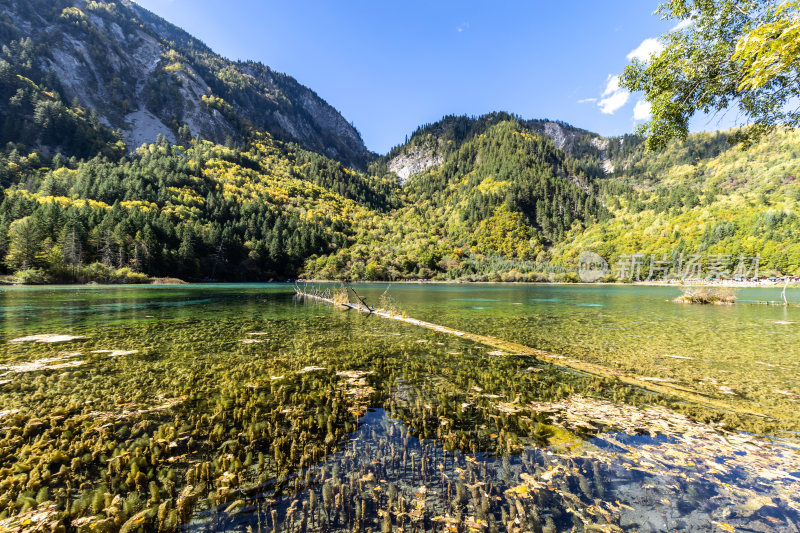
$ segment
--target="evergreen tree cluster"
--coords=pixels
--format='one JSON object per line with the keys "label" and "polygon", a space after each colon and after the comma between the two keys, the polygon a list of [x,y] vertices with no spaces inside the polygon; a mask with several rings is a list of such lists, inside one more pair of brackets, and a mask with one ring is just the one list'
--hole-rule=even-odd
{"label": "evergreen tree cluster", "polygon": [[[174,276],[187,279],[246,280],[283,279],[296,276],[307,257],[347,245],[353,222],[342,216],[350,209],[368,209],[367,205],[388,206],[392,200],[365,185],[370,179],[329,160],[323,166],[341,178],[338,194],[314,185],[319,179],[320,164],[316,155],[304,153],[296,160],[289,147],[264,136],[246,152],[198,141],[189,149],[169,145],[163,140],[117,162],[101,156],[78,162],[59,157],[38,166],[27,163],[17,182],[6,189],[0,207],[0,232],[4,237],[2,248],[8,272],[41,269],[44,279],[64,281],[94,279],[113,282],[115,268],[152,276]],[[7,171],[19,158],[13,151],[0,160]],[[346,199],[353,195],[366,205]],[[328,210],[316,207],[323,203]]]}

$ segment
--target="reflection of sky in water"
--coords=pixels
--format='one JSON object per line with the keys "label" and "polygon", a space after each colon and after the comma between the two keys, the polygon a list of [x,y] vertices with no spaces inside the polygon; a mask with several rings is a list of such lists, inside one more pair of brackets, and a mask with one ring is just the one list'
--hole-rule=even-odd
{"label": "reflection of sky in water", "polygon": [[231,304],[275,310],[275,303],[293,298],[290,286],[283,284],[237,284],[230,285],[130,286],[87,287],[77,286],[49,287],[22,287],[0,288],[0,317],[3,327],[2,336],[9,338],[31,334],[58,332],[73,332],[77,329],[107,324],[124,324],[128,321],[135,321],[151,317],[160,320],[184,319],[209,315],[224,316],[232,311]]}
{"label": "reflection of sky in water", "polygon": [[[679,460],[672,462],[668,449],[681,445],[681,438],[611,432],[590,440],[587,448],[578,447],[569,452],[563,446],[546,449],[528,447],[506,458],[484,453],[445,452],[435,441],[415,438],[407,426],[383,409],[370,409],[360,420],[360,426],[335,452],[306,471],[291,475],[301,481],[299,492],[277,490],[270,482],[250,491],[239,512],[231,516],[219,508],[204,512],[190,530],[205,530],[211,522],[217,529],[244,530],[269,523],[272,510],[276,510],[283,530],[293,526],[286,518],[292,508],[299,510],[312,499],[323,503],[326,489],[337,495],[339,487],[356,484],[354,499],[367,508],[360,526],[371,530],[415,523],[407,517],[416,516],[428,526],[469,521],[476,525],[490,521],[504,531],[505,505],[514,507],[517,521],[535,530],[570,530],[578,524],[588,530],[608,531],[608,520],[624,530],[699,530],[718,519],[722,508],[736,505],[742,495],[770,503],[747,517],[729,513],[727,521],[759,531],[770,531],[775,524],[799,520],[800,514],[783,499],[772,499],[771,485],[756,483],[752,473],[737,467],[709,476],[700,475],[691,467],[681,468]],[[314,517],[316,529],[343,531],[353,529],[353,513],[329,507]],[[398,496],[423,513],[404,515],[395,509]],[[728,457],[722,455],[707,459],[725,468]],[[640,454],[641,450],[643,467],[630,460]],[[427,475],[420,467],[423,457],[429,466]],[[727,486],[731,492],[718,490]]]}
{"label": "reflection of sky in water", "polygon": [[116,302],[101,304],[93,304],[78,306],[62,306],[58,307],[48,306],[7,306],[0,308],[0,317],[8,317],[21,314],[26,315],[34,315],[41,312],[56,311],[62,314],[66,314],[117,312],[140,309],[150,309],[170,307],[180,307],[196,305],[211,302],[211,298],[171,301]]}

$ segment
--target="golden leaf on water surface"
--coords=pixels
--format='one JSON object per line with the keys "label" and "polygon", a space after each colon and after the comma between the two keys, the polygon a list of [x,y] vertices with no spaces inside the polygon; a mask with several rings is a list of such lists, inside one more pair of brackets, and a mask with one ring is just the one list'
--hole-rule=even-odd
{"label": "golden leaf on water surface", "polygon": [[519,475],[521,478],[529,487],[534,489],[543,488],[545,485],[534,477],[533,475],[527,473],[523,473]]}
{"label": "golden leaf on water surface", "polygon": [[526,498],[530,498],[530,487],[524,483],[522,483],[512,488],[507,490],[506,493],[515,494],[517,497],[525,499]]}
{"label": "golden leaf on water surface", "polygon": [[522,410],[520,407],[512,403],[504,402],[499,402],[493,405],[498,411],[508,414],[513,414],[517,413]]}
{"label": "golden leaf on water surface", "polygon": [[93,350],[89,353],[98,354],[108,354],[108,357],[117,357],[121,356],[134,354],[139,353],[139,350],[118,350],[103,349],[99,350]]}
{"label": "golden leaf on water surface", "polygon": [[345,377],[351,379],[358,379],[364,376],[374,374],[374,371],[336,371],[336,375],[340,377]]}
{"label": "golden leaf on water surface", "polygon": [[465,525],[472,530],[476,531],[480,531],[486,528],[489,525],[478,518],[467,518],[464,522]]}
{"label": "golden leaf on water surface", "polygon": [[217,478],[218,481],[222,482],[226,482],[234,478],[236,476],[232,473],[227,471]]}
{"label": "golden leaf on water surface", "polygon": [[731,525],[726,523],[711,521],[711,523],[715,525],[721,529],[728,532],[735,532],[735,528]]}

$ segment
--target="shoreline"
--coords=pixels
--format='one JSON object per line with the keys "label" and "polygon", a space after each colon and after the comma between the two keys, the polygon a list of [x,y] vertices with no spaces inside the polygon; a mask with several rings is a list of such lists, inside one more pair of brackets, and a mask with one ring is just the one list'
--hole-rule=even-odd
{"label": "shoreline", "polygon": [[[0,287],[70,287],[115,286],[182,285],[227,285],[250,284],[299,284],[306,283],[380,285],[390,284],[447,285],[531,285],[554,286],[608,286],[671,287],[682,290],[691,287],[759,288],[771,288],[782,289],[784,284],[779,282],[761,281],[735,281],[711,282],[700,280],[677,281],[595,282],[515,281],[474,281],[422,279],[373,281],[369,280],[356,280],[348,281],[324,279],[307,279],[303,278],[265,281],[188,281],[170,277],[153,278],[143,283],[133,283],[117,282],[101,283],[93,281],[82,283],[51,283],[31,284],[19,283],[0,279]],[[800,288],[800,282],[791,282],[784,286],[792,289]]]}
{"label": "shoreline", "polygon": [[[122,286],[137,286],[160,285],[186,285],[194,283],[177,278],[167,277],[161,278],[152,278],[145,282],[114,282],[102,283],[94,281],[85,282],[41,283],[32,283],[28,284],[4,280],[0,280],[0,287],[68,287],[72,286],[77,287],[88,287],[99,286],[103,287]],[[210,282],[213,283],[224,283],[222,282]]]}
{"label": "shoreline", "polygon": [[[612,282],[557,282],[545,281],[541,282],[525,281],[510,281],[506,282],[500,281],[471,281],[420,279],[410,280],[380,281],[365,281],[357,280],[345,282],[341,280],[313,279],[298,278],[295,283],[341,283],[364,284],[395,284],[399,283],[414,284],[485,285],[544,285],[567,286],[645,286],[672,287],[680,289],[688,287],[719,287],[742,288],[783,288],[783,283],[759,282],[741,282],[729,281],[718,283],[697,281],[677,282],[664,281]],[[791,282],[786,286],[790,288],[800,288],[800,282]]]}

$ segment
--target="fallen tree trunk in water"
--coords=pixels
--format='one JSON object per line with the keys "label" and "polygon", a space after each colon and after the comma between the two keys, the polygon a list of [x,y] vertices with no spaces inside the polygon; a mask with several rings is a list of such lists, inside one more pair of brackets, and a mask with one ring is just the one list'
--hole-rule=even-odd
{"label": "fallen tree trunk in water", "polygon": [[308,292],[295,285],[295,290],[298,297],[317,301],[337,307],[366,313],[432,330],[437,332],[462,338],[501,350],[497,352],[489,352],[490,355],[522,355],[536,357],[553,365],[594,376],[617,379],[622,382],[652,392],[670,395],[692,403],[752,416],[771,418],[768,414],[747,409],[735,408],[730,404],[698,391],[654,378],[647,378],[619,370],[575,359],[490,336],[466,332],[413,318],[384,309],[370,307],[360,297],[358,303],[331,299],[329,290],[324,293]]}

